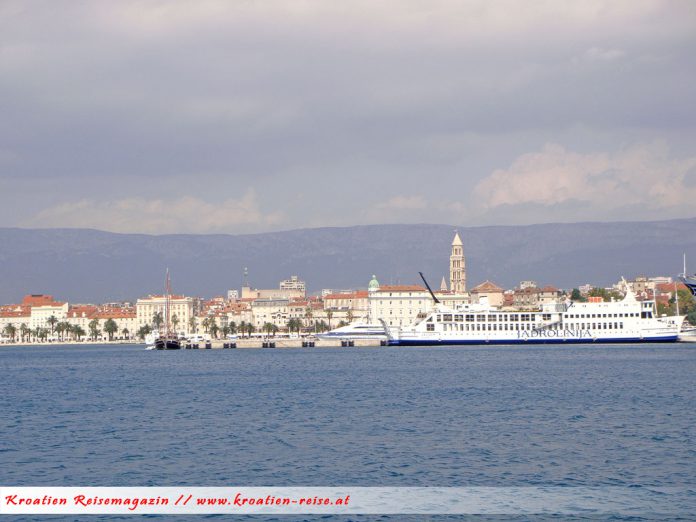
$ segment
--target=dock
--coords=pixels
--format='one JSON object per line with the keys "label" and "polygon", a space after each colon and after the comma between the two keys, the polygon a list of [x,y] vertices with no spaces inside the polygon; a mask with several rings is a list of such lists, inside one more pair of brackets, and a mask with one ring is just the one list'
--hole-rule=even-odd
{"label": "dock", "polygon": [[386,346],[386,341],[382,341],[371,339],[342,340],[338,339],[302,339],[272,338],[260,339],[256,338],[248,339],[238,339],[234,341],[213,340],[208,342],[188,343],[182,342],[182,349],[239,349],[300,348],[330,348],[353,347],[375,347]]}

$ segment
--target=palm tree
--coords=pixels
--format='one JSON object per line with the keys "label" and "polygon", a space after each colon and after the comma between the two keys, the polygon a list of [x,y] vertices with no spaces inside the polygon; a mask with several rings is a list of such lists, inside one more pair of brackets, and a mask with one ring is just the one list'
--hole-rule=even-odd
{"label": "palm tree", "polygon": [[273,330],[274,326],[275,325],[269,322],[267,322],[262,326],[262,330],[267,334],[265,335],[270,336]]}
{"label": "palm tree", "polygon": [[211,317],[209,323],[209,327],[210,333],[212,337],[217,338],[217,334],[219,330],[219,326],[218,326],[214,317]]}
{"label": "palm tree", "polygon": [[112,318],[108,318],[105,322],[103,328],[104,332],[108,334],[109,341],[113,341],[113,334],[117,332],[118,330],[118,325]]}
{"label": "palm tree", "polygon": [[4,331],[11,340],[13,342],[15,341],[15,337],[17,330],[15,326],[11,323],[9,323],[4,327]]}
{"label": "palm tree", "polygon": [[233,321],[228,324],[229,331],[230,332],[228,333],[233,335],[237,333],[237,326],[235,322]]}
{"label": "palm tree", "polygon": [[61,341],[64,340],[64,334],[70,330],[70,325],[67,321],[62,321],[57,323],[55,329],[58,334]]}
{"label": "palm tree", "polygon": [[86,333],[82,327],[78,325],[75,325],[72,329],[72,333],[74,334],[78,341],[80,341],[82,337],[86,335]]}
{"label": "palm tree", "polygon": [[88,325],[90,332],[90,333],[92,340],[96,340],[96,339],[100,332],[99,327],[99,320],[95,318],[90,321]]}
{"label": "palm tree", "polygon": [[164,322],[162,312],[154,312],[152,322],[155,329],[159,330],[163,324]]}
{"label": "palm tree", "polygon": [[328,328],[330,331],[331,327],[331,320],[333,316],[333,311],[329,309],[329,310],[326,311],[326,315],[328,320]]}
{"label": "palm tree", "polygon": [[247,325],[248,324],[244,321],[241,321],[239,326],[238,329],[241,333],[241,334],[243,338],[246,331]]}
{"label": "palm tree", "polygon": [[347,322],[349,324],[353,322],[354,316],[352,312],[353,311],[349,309],[346,316]]}
{"label": "palm tree", "polygon": [[19,328],[20,331],[21,341],[24,342],[25,338],[31,331],[31,329],[25,324],[27,323],[22,323]]}
{"label": "palm tree", "polygon": [[222,325],[221,332],[222,336],[226,339],[229,335],[230,333],[230,329],[229,325],[224,325],[223,327]]}
{"label": "palm tree", "polygon": [[190,333],[194,333],[195,334],[197,330],[197,325],[195,316],[191,316],[189,320],[189,327]]}
{"label": "palm tree", "polygon": [[170,320],[172,325],[175,332],[177,331],[177,327],[180,321],[177,315],[175,314],[173,314]]}
{"label": "palm tree", "polygon": [[311,326],[311,320],[313,316],[313,312],[311,306],[308,306],[305,310],[305,317],[307,321],[307,326]]}
{"label": "palm tree", "polygon": [[249,337],[250,337],[252,333],[256,330],[255,326],[250,322],[248,323],[247,324],[247,330]]}
{"label": "palm tree", "polygon": [[150,326],[149,325],[145,325],[141,327],[140,327],[138,331],[137,332],[137,336],[142,339],[144,339],[152,330]]}
{"label": "palm tree", "polygon": [[130,337],[130,333],[128,329],[124,327],[121,333],[122,335],[125,339],[129,339]]}
{"label": "palm tree", "polygon": [[54,332],[55,326],[58,322],[58,319],[53,315],[52,315],[47,319],[47,323],[50,325],[51,329],[51,334],[55,333]]}
{"label": "palm tree", "polygon": [[62,340],[63,328],[62,322],[58,322],[53,329],[56,334],[57,334],[59,342],[60,341]]}
{"label": "palm tree", "polygon": [[211,324],[210,322],[210,318],[206,317],[201,323],[204,329],[205,333],[209,333],[209,329]]}

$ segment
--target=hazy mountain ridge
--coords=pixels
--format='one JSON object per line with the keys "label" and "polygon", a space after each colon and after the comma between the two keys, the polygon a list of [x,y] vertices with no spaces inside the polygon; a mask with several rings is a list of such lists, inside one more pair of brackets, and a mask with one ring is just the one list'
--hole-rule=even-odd
{"label": "hazy mountain ridge", "polygon": [[0,287],[0,303],[16,302],[26,293],[50,293],[59,298],[81,303],[131,299],[162,290],[165,266],[170,268],[175,291],[193,295],[213,296],[241,286],[243,266],[249,267],[249,282],[255,287],[277,287],[278,281],[295,273],[308,282],[308,289],[365,287],[373,273],[383,282],[417,282],[419,269],[428,275],[433,285],[439,286],[441,277],[447,276],[451,241],[454,229],[458,228],[464,242],[469,287],[488,279],[509,288],[526,278],[566,288],[584,283],[609,284],[621,276],[632,277],[643,273],[673,275],[680,271],[683,251],[696,267],[696,218],[669,221],[556,224],[521,226],[459,227],[448,225],[376,225],[336,228],[306,229],[250,235],[169,235],[119,234],[86,229],[32,229],[0,228],[0,260],[3,275]]}

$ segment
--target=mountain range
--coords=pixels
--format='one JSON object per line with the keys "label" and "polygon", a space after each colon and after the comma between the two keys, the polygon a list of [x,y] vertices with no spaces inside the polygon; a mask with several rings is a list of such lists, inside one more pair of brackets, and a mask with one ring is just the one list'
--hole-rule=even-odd
{"label": "mountain range", "polygon": [[257,288],[277,288],[279,281],[295,274],[307,282],[308,291],[317,292],[324,288],[365,288],[374,273],[382,284],[420,283],[418,272],[422,270],[437,289],[443,276],[448,277],[450,245],[456,228],[464,243],[469,288],[488,279],[508,289],[527,279],[567,289],[587,283],[601,286],[639,275],[675,275],[682,270],[682,253],[696,264],[696,218],[669,221],[553,224],[478,227],[426,224],[398,224],[306,229],[246,235],[154,235],[113,233],[87,229],[36,229],[0,228],[1,303],[18,302],[26,293],[47,293],[71,302],[100,302],[130,300],[152,293],[162,293],[166,267],[170,269],[175,293],[211,297],[242,286],[244,266],[248,268],[248,283]]}

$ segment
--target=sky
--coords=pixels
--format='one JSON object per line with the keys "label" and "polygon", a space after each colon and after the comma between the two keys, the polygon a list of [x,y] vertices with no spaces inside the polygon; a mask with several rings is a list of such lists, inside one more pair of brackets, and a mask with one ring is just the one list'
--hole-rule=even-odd
{"label": "sky", "polygon": [[629,221],[695,217],[696,213],[696,6],[692,1],[626,0],[541,1],[357,0],[334,2],[323,0],[62,1],[1,0],[0,5],[0,223],[12,227],[88,227],[117,232],[164,233],[249,233],[312,227],[392,223],[442,223],[467,226],[587,221]]}

